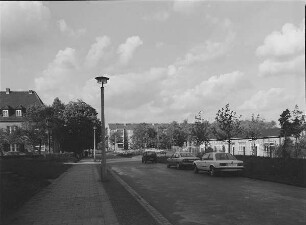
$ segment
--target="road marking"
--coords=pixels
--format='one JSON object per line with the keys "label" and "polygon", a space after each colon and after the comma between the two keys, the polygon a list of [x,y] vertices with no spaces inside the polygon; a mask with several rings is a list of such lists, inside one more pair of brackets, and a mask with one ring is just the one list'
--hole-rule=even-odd
{"label": "road marking", "polygon": [[148,202],[143,198],[132,188],[124,181],[111,169],[109,169],[110,172],[121,185],[137,200],[151,216],[155,219],[158,224],[163,225],[172,225],[171,223]]}

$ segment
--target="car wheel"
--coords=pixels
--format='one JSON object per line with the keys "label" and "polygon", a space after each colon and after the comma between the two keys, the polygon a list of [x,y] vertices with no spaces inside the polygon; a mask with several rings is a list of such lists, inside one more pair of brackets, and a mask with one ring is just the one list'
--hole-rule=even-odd
{"label": "car wheel", "polygon": [[181,169],[181,165],[178,163],[177,162],[176,167],[178,170]]}
{"label": "car wheel", "polygon": [[211,166],[209,171],[209,175],[212,176],[216,176],[216,172],[214,167],[212,166]]}
{"label": "car wheel", "polygon": [[194,173],[197,173],[195,174],[199,173],[199,171],[196,165],[194,165]]}
{"label": "car wheel", "polygon": [[167,164],[167,168],[170,168],[170,164]]}

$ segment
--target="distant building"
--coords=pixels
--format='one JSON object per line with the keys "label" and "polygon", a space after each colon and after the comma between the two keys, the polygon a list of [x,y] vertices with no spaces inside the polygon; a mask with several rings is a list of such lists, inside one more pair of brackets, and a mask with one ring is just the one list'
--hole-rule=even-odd
{"label": "distant building", "polygon": [[[10,88],[6,88],[6,91],[0,91],[0,108],[1,112],[0,117],[0,129],[3,129],[10,133],[14,131],[17,127],[21,127],[24,120],[24,116],[28,107],[32,105],[44,105],[43,103],[35,91],[31,90],[27,91],[11,91]],[[20,144],[11,144],[5,146],[5,151],[24,151],[24,146]]]}
{"label": "distant building", "polygon": [[[131,149],[132,145],[132,138],[135,128],[141,123],[109,123],[107,128],[108,132],[108,137],[111,137],[112,134],[116,132],[119,133],[120,138],[116,139],[114,144],[109,141],[110,150],[111,149],[115,151],[116,150],[126,150]],[[154,127],[164,127],[170,124],[162,123],[147,123],[150,125]]]}
{"label": "distant building", "polygon": [[[259,138],[253,140],[249,138],[245,138],[241,137],[233,138],[231,139],[230,152],[234,155],[254,155],[264,157],[274,157],[274,150],[283,143],[285,137],[281,137],[280,134],[281,128],[272,128],[263,130]],[[212,148],[215,152],[228,152],[228,141],[224,140],[210,139],[208,146]],[[205,150],[205,146],[201,145],[198,151],[202,152]]]}

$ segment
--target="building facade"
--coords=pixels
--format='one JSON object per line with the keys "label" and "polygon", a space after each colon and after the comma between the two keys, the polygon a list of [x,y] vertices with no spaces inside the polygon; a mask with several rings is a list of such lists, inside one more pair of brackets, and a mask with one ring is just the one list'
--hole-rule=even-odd
{"label": "building facade", "polygon": [[[31,90],[27,91],[11,91],[10,88],[6,88],[6,91],[0,91],[0,112],[1,110],[0,119],[0,129],[11,133],[18,128],[16,127],[21,127],[24,121],[24,117],[26,113],[27,108],[32,105],[44,105],[43,103],[35,91]],[[20,144],[10,144],[4,146],[4,151],[24,151],[24,146]]]}

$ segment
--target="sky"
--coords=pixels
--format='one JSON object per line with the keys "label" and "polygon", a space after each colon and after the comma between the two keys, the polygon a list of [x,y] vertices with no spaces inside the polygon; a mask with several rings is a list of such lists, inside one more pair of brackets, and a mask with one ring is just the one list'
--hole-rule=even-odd
{"label": "sky", "polygon": [[100,86],[95,80],[95,76],[106,76],[110,78],[105,87],[105,123],[166,123],[174,121],[181,122],[186,119],[193,123],[195,117],[201,110],[203,119],[213,121],[218,111],[228,103],[231,109],[244,119],[250,119],[252,114],[259,115],[267,121],[278,121],[280,114],[287,108],[292,111],[297,104],[305,113],[305,1],[159,1],[144,1],[125,1],[13,2],[0,2],[1,24],[1,71],[0,88],[3,92],[7,87],[14,91],[35,90],[45,104],[50,105],[57,96],[64,103],[81,99],[96,109],[100,116],[101,107]]}

